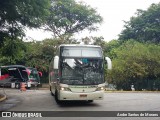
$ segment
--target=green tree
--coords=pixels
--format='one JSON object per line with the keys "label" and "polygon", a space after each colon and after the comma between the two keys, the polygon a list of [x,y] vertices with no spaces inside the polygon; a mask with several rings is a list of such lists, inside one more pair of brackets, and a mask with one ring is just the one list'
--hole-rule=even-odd
{"label": "green tree", "polygon": [[17,39],[17,37],[21,38],[22,37],[25,35],[24,29],[26,29],[23,27],[35,28],[39,27],[44,23],[45,17],[49,14],[49,10],[48,9],[50,4],[50,0],[0,0],[0,42],[1,46],[2,44],[5,39],[9,40],[8,39],[12,40]]}
{"label": "green tree", "polygon": [[80,40],[86,45],[92,44],[91,43],[92,41],[90,37],[85,37]]}
{"label": "green tree", "polygon": [[147,10],[138,10],[137,12],[137,16],[133,17],[131,17],[130,21],[126,22],[125,23],[125,28],[121,33],[119,37],[120,40],[123,40],[134,39],[141,42],[147,42],[160,43],[160,11],[160,3],[156,4],[152,4]]}
{"label": "green tree", "polygon": [[102,36],[98,37],[88,36],[90,37],[87,37],[81,38],[81,42],[82,42],[87,45],[91,44],[94,45],[98,45],[102,47],[102,49],[105,43],[104,38]]}
{"label": "green tree", "polygon": [[4,42],[3,47],[0,48],[0,59],[1,57],[0,62],[2,65],[12,64],[21,63],[25,55],[26,50],[26,46],[24,42],[19,39],[14,40],[10,41],[10,39],[6,39]]}
{"label": "green tree", "polygon": [[102,47],[103,48],[104,48],[105,42],[103,37],[101,36],[99,37],[92,37],[93,44],[92,42],[93,45],[98,45]]}
{"label": "green tree", "polygon": [[107,43],[107,42],[104,43],[104,47],[103,48],[105,56],[109,56],[111,59],[115,59],[117,56],[115,52],[118,47],[122,44],[122,42],[118,40],[113,40]]}
{"label": "green tree", "polygon": [[70,38],[73,34],[81,31],[85,29],[94,30],[98,29],[97,28],[97,24],[101,23],[102,22],[102,18],[96,11],[96,10],[87,5],[86,5],[83,3],[78,3],[73,0],[51,0],[50,16],[48,17],[45,29],[50,31],[53,32],[53,33],[55,37],[59,37],[62,39],[66,39]]}
{"label": "green tree", "polygon": [[41,81],[42,83],[47,82],[48,78],[47,80],[48,76],[48,70],[49,60],[51,59],[51,55],[55,54],[54,53],[54,51],[52,47],[50,46],[46,47],[48,46],[43,45],[43,42],[41,41],[35,41],[31,42],[27,42],[26,44],[27,48],[27,52],[25,54],[25,64],[23,65],[31,67],[36,67],[39,72],[40,70],[43,74],[43,78],[42,76]]}
{"label": "green tree", "polygon": [[153,90],[153,87],[155,83],[155,80],[159,80],[157,79],[160,78],[160,55],[158,51],[160,50],[160,46],[159,45],[151,44],[144,44],[137,42],[134,40],[130,40],[126,42],[125,42],[121,45],[119,47],[115,48],[110,51],[110,55],[115,56],[112,58],[113,64],[113,68],[111,72],[106,76],[110,78],[108,82],[110,82],[116,84],[118,89],[130,90],[130,85],[133,84],[135,85],[136,90],[140,90],[145,89]]}

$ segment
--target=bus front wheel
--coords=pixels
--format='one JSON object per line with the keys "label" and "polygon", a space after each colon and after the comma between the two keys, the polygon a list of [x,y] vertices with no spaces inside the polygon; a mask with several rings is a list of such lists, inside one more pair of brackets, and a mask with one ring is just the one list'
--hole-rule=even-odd
{"label": "bus front wheel", "polygon": [[55,95],[55,100],[57,104],[62,104],[62,101],[58,99],[58,94],[56,90]]}
{"label": "bus front wheel", "polygon": [[53,93],[51,89],[51,85],[50,87],[50,91],[52,96],[55,96]]}
{"label": "bus front wheel", "polygon": [[91,103],[93,102],[93,100],[89,100],[86,102]]}

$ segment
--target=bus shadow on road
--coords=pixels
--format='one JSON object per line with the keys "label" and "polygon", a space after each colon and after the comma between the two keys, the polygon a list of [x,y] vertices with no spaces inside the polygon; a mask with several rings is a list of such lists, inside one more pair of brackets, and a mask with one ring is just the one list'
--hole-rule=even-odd
{"label": "bus shadow on road", "polygon": [[86,106],[94,107],[99,106],[99,105],[93,102],[83,101],[64,101],[66,102],[62,102],[62,103],[58,105],[61,107],[88,107]]}

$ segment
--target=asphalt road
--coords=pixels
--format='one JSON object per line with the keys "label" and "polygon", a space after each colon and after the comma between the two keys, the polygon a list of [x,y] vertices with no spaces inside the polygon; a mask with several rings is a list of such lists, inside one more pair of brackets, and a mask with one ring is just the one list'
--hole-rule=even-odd
{"label": "asphalt road", "polygon": [[[57,105],[55,101],[53,95],[52,97],[49,90],[28,90],[24,92],[14,89],[5,89],[6,93],[8,97],[8,99],[3,102],[0,103],[0,111],[160,111],[160,93],[127,93],[129,92],[123,93],[105,93],[105,95],[104,100],[96,100],[92,103],[82,102],[68,102],[67,104],[61,105]],[[97,117],[65,117],[68,120],[79,120],[83,119],[90,120],[98,120],[96,119],[111,120],[159,120],[160,118],[158,117]],[[53,117],[55,118],[53,118],[49,117],[44,119],[51,119],[62,120],[64,117]],[[9,119],[17,120],[17,118],[11,118]],[[6,119],[7,120],[9,118],[3,118],[4,120]],[[24,120],[29,119],[27,118],[23,118]],[[40,119],[38,118],[33,118],[36,119]],[[32,118],[29,118],[30,119],[32,120]]]}

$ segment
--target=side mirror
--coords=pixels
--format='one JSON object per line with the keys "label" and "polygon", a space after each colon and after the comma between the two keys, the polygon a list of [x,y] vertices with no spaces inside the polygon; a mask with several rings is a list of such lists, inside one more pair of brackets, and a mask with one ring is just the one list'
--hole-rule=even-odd
{"label": "side mirror", "polygon": [[105,57],[105,61],[106,60],[108,65],[108,69],[110,69],[111,71],[112,67],[112,63],[110,58],[109,57]]}
{"label": "side mirror", "polygon": [[58,55],[57,57],[56,55],[54,58],[54,63],[53,67],[54,69],[58,69],[59,59]]}

